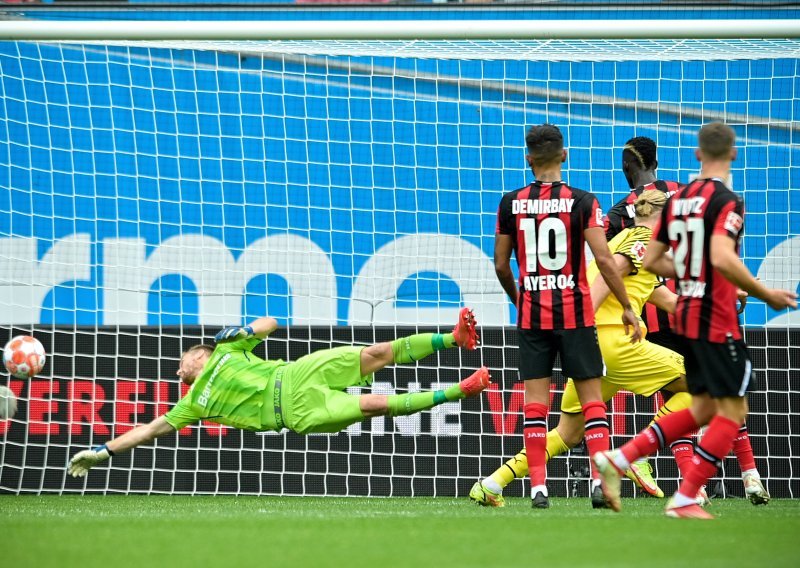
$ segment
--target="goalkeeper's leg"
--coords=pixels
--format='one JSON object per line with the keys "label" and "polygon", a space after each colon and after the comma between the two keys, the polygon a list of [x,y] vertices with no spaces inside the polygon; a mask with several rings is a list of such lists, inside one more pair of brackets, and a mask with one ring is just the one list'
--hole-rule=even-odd
{"label": "goalkeeper's leg", "polygon": [[311,394],[307,397],[300,399],[305,407],[300,411],[296,402],[292,413],[302,417],[297,424],[292,424],[291,428],[300,434],[317,433],[333,433],[338,432],[355,423],[365,419],[384,415],[399,416],[413,414],[442,404],[476,396],[489,386],[491,377],[486,367],[482,367],[458,384],[442,390],[389,395],[368,394],[360,395],[352,395],[338,390],[326,389],[308,389]]}
{"label": "goalkeeper's leg", "polygon": [[477,396],[490,385],[491,375],[486,367],[482,367],[471,375],[457,384],[443,390],[389,395],[366,394],[359,397],[361,410],[365,418],[384,415],[394,416],[401,416],[408,415],[423,411],[444,403],[456,401],[466,398]]}
{"label": "goalkeeper's leg", "polygon": [[420,360],[438,351],[449,348],[459,347],[474,351],[479,344],[479,338],[476,327],[477,323],[472,310],[468,308],[461,308],[457,322],[452,332],[443,334],[435,333],[421,333],[402,338],[389,342],[372,345],[361,349],[361,376],[368,376],[385,367],[392,364],[409,364]]}

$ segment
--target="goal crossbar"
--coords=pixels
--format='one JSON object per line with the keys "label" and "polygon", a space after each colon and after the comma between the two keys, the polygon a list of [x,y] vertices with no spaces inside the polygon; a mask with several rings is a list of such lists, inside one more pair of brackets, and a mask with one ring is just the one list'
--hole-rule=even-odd
{"label": "goal crossbar", "polygon": [[800,38],[800,19],[766,20],[725,20],[712,22],[703,20],[617,20],[613,21],[519,20],[357,21],[116,21],[40,21],[14,20],[0,21],[0,40],[245,40],[346,40],[351,39],[374,40],[403,40],[572,39],[672,39],[763,39]]}

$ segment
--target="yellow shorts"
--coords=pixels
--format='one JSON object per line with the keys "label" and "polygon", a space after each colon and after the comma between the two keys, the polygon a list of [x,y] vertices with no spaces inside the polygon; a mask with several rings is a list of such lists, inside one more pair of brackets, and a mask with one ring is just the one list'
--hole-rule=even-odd
{"label": "yellow shorts", "polygon": [[[601,387],[603,400],[607,402],[620,390],[626,390],[644,396],[650,396],[685,373],[684,360],[683,356],[662,346],[651,343],[645,339],[638,343],[631,345],[629,337],[625,335],[623,326],[598,326],[598,338],[606,369],[606,375],[602,378]],[[581,406],[572,379],[569,379],[565,387],[560,410],[566,413],[581,413]]]}

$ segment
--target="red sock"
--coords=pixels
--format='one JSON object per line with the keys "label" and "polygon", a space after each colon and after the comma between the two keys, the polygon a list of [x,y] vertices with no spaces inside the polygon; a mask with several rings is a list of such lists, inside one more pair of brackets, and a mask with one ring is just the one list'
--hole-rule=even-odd
{"label": "red sock", "polygon": [[694,454],[694,445],[692,440],[688,438],[679,438],[670,445],[670,449],[673,454],[680,473],[681,478],[685,477],[688,471],[691,467],[692,461]]}
{"label": "red sock", "polygon": [[679,488],[681,494],[688,497],[694,497],[702,486],[715,474],[721,461],[731,450],[740,425],[730,419],[717,415],[712,419],[706,432],[698,445],[692,464],[685,476]]}
{"label": "red sock", "polygon": [[697,429],[698,425],[689,409],[685,409],[670,414],[656,420],[654,424],[644,430],[621,448],[621,452],[630,463],[637,459],[654,453],[658,448],[663,447],[689,432]]}
{"label": "red sock", "polygon": [[528,462],[529,472],[532,487],[545,484],[546,474],[546,440],[548,407],[540,403],[529,403],[524,405],[524,439]]}
{"label": "red sock", "polygon": [[[608,450],[610,446],[609,441],[609,425],[606,413],[606,405],[601,401],[591,401],[582,407],[585,420],[585,440],[589,456],[593,456],[595,453]],[[596,470],[592,460],[590,460],[592,467],[592,478],[596,479],[599,478],[599,474]]]}
{"label": "red sock", "polygon": [[742,472],[750,470],[756,469],[753,451],[750,441],[746,424],[743,424],[739,430],[737,435],[734,440],[733,449],[740,466]]}

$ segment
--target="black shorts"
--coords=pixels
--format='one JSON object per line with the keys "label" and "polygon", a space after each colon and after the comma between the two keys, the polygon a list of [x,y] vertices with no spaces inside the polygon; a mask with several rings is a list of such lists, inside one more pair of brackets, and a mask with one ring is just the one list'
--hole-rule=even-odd
{"label": "black shorts", "polygon": [[748,352],[746,344],[741,340],[728,339],[725,343],[714,343],[702,340],[686,340],[685,363],[688,387],[691,394],[700,394],[707,393],[715,398],[744,396],[753,385],[752,374],[752,365]]}
{"label": "black shorts", "polygon": [[562,371],[565,377],[580,380],[601,377],[605,374],[605,368],[597,337],[596,327],[591,327],[563,330],[518,329],[519,343],[519,373],[522,380],[551,377],[556,354],[561,354]]}

